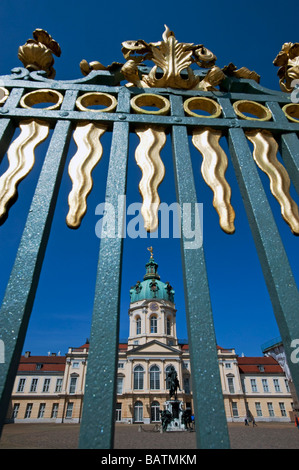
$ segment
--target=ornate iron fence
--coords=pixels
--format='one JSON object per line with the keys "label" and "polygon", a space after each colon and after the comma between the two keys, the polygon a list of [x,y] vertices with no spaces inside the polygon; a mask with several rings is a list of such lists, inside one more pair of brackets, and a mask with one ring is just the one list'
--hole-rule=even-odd
{"label": "ornate iron fence", "polygon": [[[91,172],[103,154],[100,139],[104,132],[112,132],[112,138],[105,200],[117,207],[118,197],[126,194],[127,159],[130,133],[136,133],[140,139],[135,158],[142,171],[140,186],[143,202],[142,212],[147,230],[152,231],[157,228],[158,188],[165,171],[160,155],[167,134],[171,135],[177,199],[180,207],[197,201],[190,153],[188,135],[203,157],[202,176],[214,193],[214,206],[218,213],[221,228],[231,235],[234,231],[234,210],[230,202],[230,188],[225,178],[228,158],[218,141],[222,135],[227,138],[231,158],[244,203],[287,357],[292,354],[292,340],[299,338],[299,296],[293,275],[258,172],[257,165],[269,176],[272,193],[281,205],[282,216],[295,234],[299,235],[299,218],[297,205],[289,194],[290,176],[297,193],[299,188],[299,110],[299,104],[292,102],[296,88],[292,81],[296,68],[292,62],[298,53],[298,44],[285,46],[274,63],[280,66],[281,93],[260,87],[258,75],[244,68],[237,70],[233,64],[221,69],[215,65],[216,57],[202,45],[179,43],[167,26],[160,43],[123,42],[124,64],[113,63],[108,68],[97,62],[81,61],[81,70],[86,77],[71,81],[54,81],[53,54],[60,55],[60,47],[45,31],[35,30],[33,39],[20,48],[19,57],[25,67],[13,69],[11,75],[1,76],[0,140],[1,158],[7,153],[10,167],[0,178],[0,217],[4,222],[20,181],[29,173],[34,163],[34,149],[53,131],[40,174],[1,309],[0,324],[1,345],[5,347],[5,361],[0,364],[1,378],[1,394],[0,421],[4,422],[35,296],[69,144],[73,136],[78,148],[69,165],[69,174],[72,181],[67,222],[70,228],[78,228],[85,213],[87,197],[92,187]],[[113,448],[116,379],[119,333],[119,309],[122,250],[123,238],[107,237],[101,239],[80,439],[80,448]],[[197,424],[197,444],[199,448],[228,448],[229,442],[219,372],[212,313],[203,246],[191,250],[183,231],[181,240],[187,322],[190,350],[195,416]],[[298,364],[291,361],[290,367],[295,387],[299,391]],[[123,216],[118,212],[115,223],[118,227],[123,225]],[[143,66],[147,59],[156,63],[153,68]],[[51,105],[41,110],[34,106],[45,102]],[[11,143],[16,127],[21,134]],[[280,148],[284,166],[276,158]],[[248,142],[253,142],[253,153]],[[130,83],[120,85],[124,79]],[[103,109],[90,109],[99,105]]]}

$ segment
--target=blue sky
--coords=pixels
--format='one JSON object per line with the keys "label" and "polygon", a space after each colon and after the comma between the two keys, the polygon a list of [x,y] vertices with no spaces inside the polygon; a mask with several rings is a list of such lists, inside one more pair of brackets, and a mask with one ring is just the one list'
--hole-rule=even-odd
{"label": "blue sky", "polygon": [[[217,56],[217,65],[222,67],[232,62],[239,68],[245,66],[261,75],[261,86],[279,90],[277,70],[272,63],[284,42],[298,42],[298,3],[292,2],[284,8],[279,1],[252,1],[248,4],[240,1],[186,2],[101,2],[92,0],[78,1],[12,1],[2,0],[0,4],[1,26],[0,32],[1,48],[0,53],[1,75],[9,74],[11,69],[21,65],[17,57],[18,47],[26,42],[36,28],[46,29],[61,46],[62,56],[55,59],[56,79],[68,80],[82,77],[79,66],[81,60],[98,60],[107,66],[114,61],[124,62],[120,45],[124,40],[137,39],[153,42],[161,40],[165,23],[173,31],[179,41],[203,44]],[[104,200],[109,151],[105,151],[100,163],[93,172],[94,188],[88,199],[88,211],[79,230],[71,231],[65,223],[70,182],[66,171],[63,178],[58,203],[40,282],[24,348],[35,354],[47,354],[48,351],[66,353],[69,346],[80,346],[89,337],[99,242],[95,234],[95,226],[99,218],[95,213],[95,207]],[[212,194],[200,175],[201,156],[192,149],[192,154],[198,199],[203,205],[204,246],[210,285],[217,343],[224,348],[235,348],[238,354],[261,355],[261,344],[279,335],[274,316],[231,163],[226,174],[232,189],[232,204],[236,213],[236,234],[227,236],[220,228],[217,215],[212,205]],[[128,334],[129,289],[138,280],[142,280],[149,254],[146,248],[152,244],[162,280],[170,282],[174,288],[177,312],[177,329],[179,338],[187,338],[179,239],[132,239],[126,238],[124,242],[124,271],[122,289],[120,337],[125,338]],[[0,227],[0,298],[2,299],[24,223],[41,166],[41,160],[38,156],[47,147],[45,142],[37,155],[36,165],[30,176],[19,185],[18,199],[4,225]],[[298,255],[299,238],[292,235],[287,225],[282,221],[278,204],[270,194],[269,198],[297,283],[299,278]],[[166,176],[159,190],[161,200],[170,204],[175,201],[171,148],[169,140],[161,154],[166,168]],[[134,136],[130,151],[127,203],[140,202],[138,187],[140,172],[134,160],[134,151],[139,140]],[[106,134],[103,141],[108,147],[112,135]],[[4,158],[0,168],[1,175],[5,170],[7,163]],[[267,177],[261,176],[269,195]],[[69,158],[77,150],[72,143]],[[299,197],[292,189],[292,195],[299,204]]]}

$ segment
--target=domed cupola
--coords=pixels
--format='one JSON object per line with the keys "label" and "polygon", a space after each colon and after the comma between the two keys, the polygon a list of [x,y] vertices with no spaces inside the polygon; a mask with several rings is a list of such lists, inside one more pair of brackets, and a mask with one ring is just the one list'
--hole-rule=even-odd
{"label": "domed cupola", "polygon": [[161,342],[170,346],[177,346],[176,325],[176,310],[174,302],[174,291],[168,282],[162,282],[158,273],[158,265],[154,260],[152,247],[148,248],[151,254],[149,261],[145,264],[146,272],[142,281],[138,281],[130,290],[130,299],[131,299],[129,311],[130,325],[130,329],[128,341],[128,350],[140,345],[145,344],[154,340]]}
{"label": "domed cupola", "polygon": [[158,264],[154,261],[152,247],[148,249],[151,253],[150,260],[145,264],[146,271],[143,282],[137,281],[136,285],[131,287],[130,292],[131,303],[136,302],[147,299],[149,300],[153,299],[170,301],[170,302],[174,303],[174,291],[168,282],[165,283],[160,280],[160,277],[157,271],[158,269]]}

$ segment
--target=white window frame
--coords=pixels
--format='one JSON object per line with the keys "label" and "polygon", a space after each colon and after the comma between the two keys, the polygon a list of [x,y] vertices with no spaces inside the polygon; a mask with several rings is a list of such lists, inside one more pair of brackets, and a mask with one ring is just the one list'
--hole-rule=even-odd
{"label": "white window frame", "polygon": [[20,378],[19,381],[17,391],[19,393],[25,392],[24,391],[26,380],[26,378]]}

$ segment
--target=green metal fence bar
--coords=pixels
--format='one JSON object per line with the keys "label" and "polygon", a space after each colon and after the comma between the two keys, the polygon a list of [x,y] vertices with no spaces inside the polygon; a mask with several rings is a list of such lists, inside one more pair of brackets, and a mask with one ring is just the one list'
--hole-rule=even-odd
{"label": "green metal fence bar", "polygon": [[[205,261],[203,245],[192,249],[190,243],[184,232],[183,221],[183,216],[181,222],[182,231],[181,246],[184,282],[186,313],[192,376],[192,384],[198,448],[207,449],[230,448],[222,391],[217,354],[217,348]],[[173,152],[177,197],[180,207],[184,212],[184,204],[191,204],[191,226],[202,232],[202,227],[195,221],[197,200],[186,127],[178,126],[173,126],[172,133]],[[171,96],[172,113],[179,117],[183,114],[182,98],[177,96]]]}
{"label": "green metal fence bar", "polygon": [[[20,88],[18,89],[12,89],[9,96],[3,105],[0,109],[0,117],[2,114],[3,118],[0,121],[0,162],[1,162],[9,146],[15,130],[15,125],[10,115],[10,109],[15,108],[18,104],[22,96],[24,89]],[[6,115],[9,115],[9,118],[5,118]]]}
{"label": "green metal fence bar", "polygon": [[[117,364],[118,360],[120,296],[123,237],[117,233],[115,237],[101,238],[97,278],[90,341],[86,380],[80,435],[79,447],[83,449],[112,449],[114,442],[114,432]],[[113,208],[118,208],[119,202],[119,196],[123,197],[126,193],[126,184],[129,138],[129,123],[125,122],[126,114],[122,114],[123,122],[114,123],[107,182],[106,195],[106,203],[112,204]],[[130,113],[130,93],[125,89],[118,96],[118,113]],[[123,227],[124,219],[124,212],[115,210],[115,228]]]}
{"label": "green metal fence bar", "polygon": [[5,362],[0,364],[0,434],[4,422],[23,346],[34,300],[49,235],[59,188],[71,133],[71,121],[61,122],[57,121],[37,185],[15,261],[5,294],[0,313],[0,332],[5,348]]}
{"label": "green metal fence bar", "polygon": [[242,129],[235,128],[228,131],[230,152],[247,214],[247,216],[254,240],[275,315],[286,353],[293,381],[297,391],[299,391],[299,366],[290,360],[292,351],[291,344],[292,340],[299,338],[299,294],[289,263],[285,250],[283,245],[271,210],[246,138]]}
{"label": "green metal fence bar", "polygon": [[[279,142],[281,155],[291,180],[298,194],[299,194],[299,142],[298,137],[294,131],[290,133],[282,133]],[[279,126],[284,123],[289,122],[278,102],[267,102],[267,106],[271,110],[274,122]]]}

